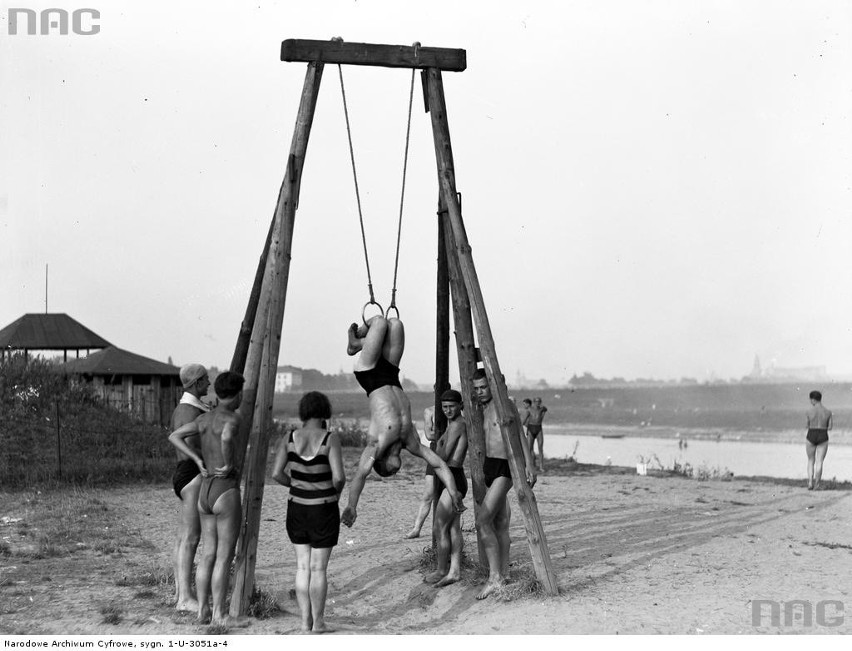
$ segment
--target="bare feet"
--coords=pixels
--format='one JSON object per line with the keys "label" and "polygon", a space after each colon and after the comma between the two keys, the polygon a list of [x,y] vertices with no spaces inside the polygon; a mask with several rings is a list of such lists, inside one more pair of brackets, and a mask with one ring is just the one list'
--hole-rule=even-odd
{"label": "bare feet", "polygon": [[199,603],[194,598],[190,598],[185,600],[177,602],[175,606],[175,609],[180,612],[197,612],[199,608]]}
{"label": "bare feet", "polygon": [[445,573],[440,570],[435,571],[430,573],[425,576],[423,580],[427,583],[434,583],[438,581],[445,576]]}
{"label": "bare feet", "polygon": [[313,628],[311,632],[315,634],[334,633],[335,629],[329,628],[324,621],[319,621],[314,623]]}
{"label": "bare feet", "polygon": [[206,607],[199,607],[198,615],[197,620],[199,624],[207,624],[211,622],[211,612],[209,605]]}
{"label": "bare feet", "polygon": [[443,587],[454,583],[459,581],[460,577],[458,573],[449,573],[436,583],[436,587]]}
{"label": "bare feet", "polygon": [[481,600],[486,598],[500,588],[505,582],[501,577],[493,581],[490,578],[482,592],[478,595],[476,597],[477,600]]}
{"label": "bare feet", "polygon": [[420,535],[420,530],[418,529],[414,529],[403,537],[406,539],[414,539],[419,537]]}
{"label": "bare feet", "polygon": [[348,337],[347,354],[351,356],[355,355],[362,349],[363,343],[358,337],[357,333],[358,329],[358,324],[352,322],[347,332]]}

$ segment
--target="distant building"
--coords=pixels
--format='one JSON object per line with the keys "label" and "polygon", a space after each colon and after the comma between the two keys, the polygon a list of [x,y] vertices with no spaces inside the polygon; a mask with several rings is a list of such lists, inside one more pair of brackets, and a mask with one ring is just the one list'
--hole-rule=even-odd
{"label": "distant building", "polygon": [[275,393],[284,393],[292,391],[297,391],[301,389],[303,381],[303,374],[302,369],[287,365],[289,366],[281,366],[277,368],[275,384]]}
{"label": "distant building", "polygon": [[168,426],[172,412],[177,405],[183,392],[179,376],[179,367],[154,360],[113,346],[109,346],[84,358],[72,360],[58,366],[62,371],[90,384],[95,392],[107,405],[126,412],[143,421]]}
{"label": "distant building", "polygon": [[23,316],[0,330],[0,357],[20,352],[27,355],[50,351],[63,351],[63,361],[68,361],[68,351],[74,351],[78,359],[82,349],[87,356],[91,350],[104,349],[112,344],[64,313],[30,313]]}
{"label": "distant building", "polygon": [[777,367],[774,359],[763,369],[758,356],[756,355],[751,373],[743,378],[743,381],[755,383],[772,383],[795,382],[825,382],[831,379],[828,374],[825,366],[795,367]]}

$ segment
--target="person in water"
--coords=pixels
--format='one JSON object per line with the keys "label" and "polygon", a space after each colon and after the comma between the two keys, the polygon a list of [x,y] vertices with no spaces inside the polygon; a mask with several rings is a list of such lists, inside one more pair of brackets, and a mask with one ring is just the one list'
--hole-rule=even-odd
{"label": "person in water", "polygon": [[368,475],[374,469],[380,476],[387,477],[397,473],[401,466],[400,452],[404,449],[435,467],[436,476],[444,483],[454,509],[461,512],[464,508],[452,474],[445,461],[427,446],[422,444],[412,420],[410,402],[403,390],[399,378],[399,365],[404,351],[405,341],[403,322],[397,318],[388,319],[383,316],[375,316],[361,326],[354,323],[349,327],[347,353],[351,356],[357,355],[354,366],[354,376],[369,397],[370,421],[367,436],[367,442],[349,488],[348,503],[341,516],[341,522],[351,528],[357,517],[357,506]]}

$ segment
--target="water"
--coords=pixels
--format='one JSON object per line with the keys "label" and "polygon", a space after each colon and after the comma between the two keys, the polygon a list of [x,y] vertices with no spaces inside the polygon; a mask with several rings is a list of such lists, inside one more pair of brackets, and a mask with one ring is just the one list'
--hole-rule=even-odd
{"label": "water", "polygon": [[[609,458],[613,466],[635,466],[641,454],[646,460],[655,453],[664,467],[671,468],[675,462],[691,464],[694,469],[703,465],[709,469],[728,470],[739,476],[765,476],[806,480],[807,460],[804,440],[799,444],[760,442],[688,440],[686,449],[679,449],[678,439],[666,438],[626,437],[617,439],[588,435],[549,434],[545,428],[544,451],[547,458],[563,458],[573,453],[575,444],[579,442],[575,457],[578,462],[603,465]],[[852,480],[852,446],[830,444],[824,465],[823,479]],[[657,467],[653,461],[650,468]]]}

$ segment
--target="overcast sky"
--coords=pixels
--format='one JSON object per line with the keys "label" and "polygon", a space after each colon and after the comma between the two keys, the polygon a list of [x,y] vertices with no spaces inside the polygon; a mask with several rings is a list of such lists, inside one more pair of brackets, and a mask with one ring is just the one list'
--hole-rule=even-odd
{"label": "overcast sky", "polygon": [[[510,383],[519,375],[559,383],[586,370],[600,377],[740,377],[750,371],[755,354],[782,367],[824,365],[832,375],[852,374],[852,3],[841,1],[761,1],[414,2],[361,0],[220,2],[2,0],[0,21],[0,328],[27,312],[44,312],[45,263],[50,265],[49,311],[67,313],[119,347],[163,361],[228,366],[285,167],[306,65],[279,62],[280,42],[288,37],[460,48],[467,50],[468,70],[444,75],[458,186],[463,195],[463,213],[502,368]],[[307,156],[295,233],[280,363],[334,372],[351,369],[344,334],[368,297],[337,66],[326,66]],[[348,67],[344,71],[374,284],[379,301],[388,304],[392,281],[410,71]],[[431,130],[418,81],[415,94],[397,302],[407,330],[403,375],[430,384],[434,361],[437,180]],[[8,8],[95,7],[101,12],[98,35],[8,35]]]}

